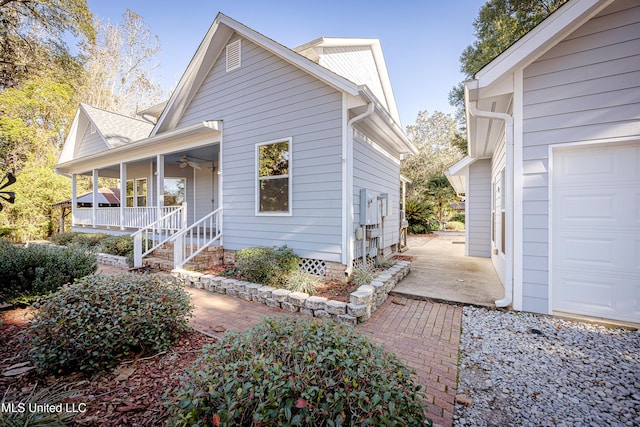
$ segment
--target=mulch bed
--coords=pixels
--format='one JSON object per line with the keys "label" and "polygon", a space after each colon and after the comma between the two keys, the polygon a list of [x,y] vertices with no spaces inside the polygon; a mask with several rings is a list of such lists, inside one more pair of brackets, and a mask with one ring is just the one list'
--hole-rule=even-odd
{"label": "mulch bed", "polygon": [[[74,403],[76,408],[86,408],[86,412],[78,414],[72,425],[79,426],[152,426],[163,425],[167,417],[167,409],[163,404],[163,394],[179,385],[180,377],[196,358],[200,349],[206,344],[216,342],[215,338],[211,338],[195,331],[189,331],[169,350],[147,357],[139,357],[124,362],[116,369],[91,376],[76,374],[54,377],[43,377],[32,371],[21,375],[8,377],[0,376],[0,390],[7,391],[4,401],[18,403],[27,397],[32,391],[55,385],[57,390],[71,390],[73,397],[67,402],[41,402],[50,404],[65,403]],[[29,360],[26,354],[27,347],[20,332],[26,330],[31,313],[30,309],[13,309],[1,312],[2,324],[0,328],[0,373],[5,372],[9,366]]]}

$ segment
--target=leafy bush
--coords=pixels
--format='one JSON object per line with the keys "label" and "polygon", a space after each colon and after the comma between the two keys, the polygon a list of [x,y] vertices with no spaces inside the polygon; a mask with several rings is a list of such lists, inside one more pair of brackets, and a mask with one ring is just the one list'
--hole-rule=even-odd
{"label": "leafy bush", "polygon": [[53,243],[65,246],[72,246],[74,245],[89,249],[96,249],[104,239],[110,237],[110,235],[102,233],[92,233],[70,232],[66,232],[53,235],[48,239]]}
{"label": "leafy bush", "polygon": [[254,283],[265,284],[281,288],[285,288],[287,283],[287,277],[291,272],[299,270],[299,259],[291,249],[285,246],[271,248],[265,247],[251,247],[240,250],[236,252],[235,263],[238,270],[245,279]]}
{"label": "leafy bush", "polygon": [[165,349],[188,327],[187,317],[191,310],[189,294],[172,277],[165,275],[140,275],[128,273],[120,275],[94,275],[85,277],[38,301],[34,306],[38,312],[28,332],[32,338],[29,343],[31,355],[35,365],[41,372],[94,371],[113,367],[120,359],[133,353],[150,353]]}
{"label": "leafy bush", "polygon": [[321,281],[317,276],[310,274],[298,270],[292,272],[287,276],[287,280],[286,289],[287,289],[293,292],[301,292],[310,294],[314,294],[316,291],[316,285]]}
{"label": "leafy bush", "polygon": [[0,239],[0,269],[2,273],[0,291],[0,301],[22,299],[55,291],[65,284],[71,283],[76,279],[94,273],[97,268],[96,256],[78,248],[59,248],[41,245],[33,245],[26,247],[16,246],[5,240]]}
{"label": "leafy bush", "polygon": [[203,353],[183,380],[183,384],[168,403],[171,426],[214,425],[254,426],[307,425],[311,426],[390,425],[425,425],[425,407],[421,400],[420,386],[415,384],[410,371],[392,354],[354,332],[353,328],[331,321],[323,322],[302,318],[281,318],[276,320],[268,319],[245,333],[229,332],[215,345],[203,347]]}
{"label": "leafy bush", "polygon": [[100,241],[100,248],[103,253],[120,256],[126,256],[128,257],[133,255],[134,244],[133,241],[133,237],[129,235],[123,235],[119,236],[109,236]]}
{"label": "leafy bush", "polygon": [[408,232],[412,234],[426,234],[439,227],[439,223],[436,218],[429,204],[425,202],[421,202],[413,200],[407,200],[405,207],[406,217],[409,224],[408,227]]}
{"label": "leafy bush", "polygon": [[75,232],[62,232],[64,233],[53,234],[53,235],[49,237],[49,241],[55,244],[63,246],[68,246],[72,244],[73,239],[77,233]]}
{"label": "leafy bush", "polygon": [[465,229],[465,224],[461,222],[455,221],[447,221],[445,225],[445,229],[447,230],[460,231],[464,231]]}

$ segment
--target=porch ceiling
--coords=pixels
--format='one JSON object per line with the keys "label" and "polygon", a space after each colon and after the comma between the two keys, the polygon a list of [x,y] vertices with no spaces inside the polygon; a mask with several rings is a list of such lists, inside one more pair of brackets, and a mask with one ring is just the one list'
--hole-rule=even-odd
{"label": "porch ceiling", "polygon": [[[183,156],[187,156],[191,160],[197,163],[210,163],[218,160],[219,152],[219,144],[218,144],[188,149],[181,150],[171,153],[164,154],[164,161],[166,165],[175,163],[176,164],[180,163]],[[99,168],[100,177],[109,177],[118,178],[120,173],[119,163]],[[134,166],[142,164],[149,164],[149,160],[155,165],[157,157],[155,155],[141,160],[126,162],[128,166]],[[91,171],[87,171],[83,173],[79,173],[78,175],[91,175]]]}
{"label": "porch ceiling", "polygon": [[216,122],[203,122],[123,146],[115,148],[57,165],[56,171],[66,174],[86,174],[95,169],[102,171],[118,171],[120,163],[132,164],[141,161],[147,162],[151,159],[155,159],[158,154],[165,154],[165,162],[179,161],[181,157],[186,155],[196,161],[203,162],[214,161],[217,157],[221,133]]}

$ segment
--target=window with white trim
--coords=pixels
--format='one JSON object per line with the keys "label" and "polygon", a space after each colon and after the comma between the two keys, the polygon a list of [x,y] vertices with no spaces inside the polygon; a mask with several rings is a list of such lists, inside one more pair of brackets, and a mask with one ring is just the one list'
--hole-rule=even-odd
{"label": "window with white trim", "polygon": [[231,43],[226,46],[226,71],[228,72],[240,68],[241,64],[241,39],[239,39]]}
{"label": "window with white trim", "polygon": [[290,180],[291,174],[291,153],[290,149],[291,139],[288,139],[256,144],[256,174],[257,178],[256,187],[256,214],[291,214],[291,184]]}
{"label": "window with white trim", "polygon": [[141,178],[139,179],[131,180],[127,180],[126,185],[126,207],[143,207],[147,205],[147,178]]}

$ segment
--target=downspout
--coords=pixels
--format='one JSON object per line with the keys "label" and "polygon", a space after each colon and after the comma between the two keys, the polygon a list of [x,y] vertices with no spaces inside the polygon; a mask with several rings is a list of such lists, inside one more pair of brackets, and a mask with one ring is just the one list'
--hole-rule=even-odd
{"label": "downspout", "polygon": [[218,120],[218,124],[220,132],[219,150],[218,167],[218,176],[219,174],[218,183],[218,207],[220,210],[220,214],[218,215],[219,221],[219,229],[221,233],[220,242],[220,246],[224,249],[224,234],[223,230],[224,212],[223,204],[224,200],[223,181],[223,171],[224,167],[223,160],[223,152],[224,130],[224,124],[223,120]]}
{"label": "downspout", "polygon": [[513,175],[514,169],[513,163],[514,135],[513,117],[509,114],[477,110],[477,101],[468,101],[468,110],[471,115],[475,117],[502,120],[505,122],[506,170],[505,190],[507,195],[508,213],[506,216],[505,231],[507,235],[505,237],[506,251],[507,255],[505,277],[505,295],[503,299],[495,301],[496,307],[505,307],[511,304],[513,300],[513,229],[514,195],[513,187],[514,179]]}
{"label": "downspout", "polygon": [[347,214],[345,216],[346,222],[345,226],[346,234],[345,248],[347,252],[347,259],[344,261],[347,266],[346,271],[349,276],[352,272],[353,250],[353,223],[354,219],[353,208],[353,148],[354,124],[372,114],[375,106],[373,101],[369,103],[365,112],[350,119],[347,124],[347,137],[343,141],[343,157],[342,159],[345,164],[344,182],[346,183],[346,197],[344,210]]}

